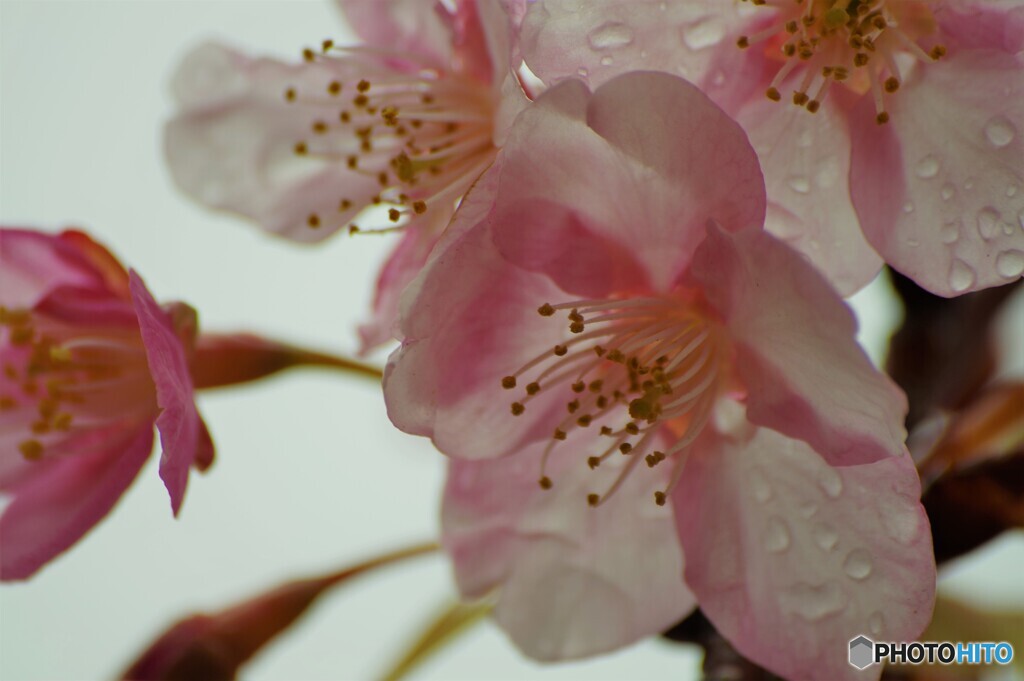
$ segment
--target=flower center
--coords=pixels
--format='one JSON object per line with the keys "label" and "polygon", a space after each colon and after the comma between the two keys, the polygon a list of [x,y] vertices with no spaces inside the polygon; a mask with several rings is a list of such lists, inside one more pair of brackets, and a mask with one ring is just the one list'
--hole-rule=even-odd
{"label": "flower center", "polygon": [[871,91],[875,103],[877,123],[884,124],[890,119],[885,107],[885,96],[898,90],[905,76],[899,62],[905,54],[923,63],[937,60],[947,52],[944,46],[935,43],[928,52],[918,43],[936,30],[933,16],[924,0],[771,0],[742,0],[758,6],[769,6],[777,10],[776,20],[757,34],[741,36],[736,43],[741,49],[766,40],[768,58],[781,59],[783,63],[766,92],[769,99],[780,101],[782,97],[779,88],[791,75],[800,79],[791,101],[813,113],[819,109],[832,83],[837,81],[860,93]]}
{"label": "flower center", "polygon": [[305,61],[327,67],[322,89],[309,91],[290,86],[284,93],[285,101],[304,105],[303,112],[313,112],[309,124],[312,137],[295,142],[294,153],[345,165],[353,171],[375,179],[381,190],[369,202],[388,209],[389,228],[365,230],[350,221],[366,206],[366,201],[341,194],[336,215],[309,214],[306,222],[310,228],[319,228],[329,221],[347,223],[350,234],[361,231],[385,232],[400,228],[395,225],[405,216],[424,213],[430,203],[453,205],[491,162],[496,152],[493,142],[493,102],[489,85],[456,73],[442,72],[423,64],[417,55],[362,47],[339,47],[327,40],[319,53],[309,49],[303,52]]}
{"label": "flower center", "polygon": [[[525,380],[525,395],[510,406],[513,416],[521,415],[540,392],[562,389],[569,397],[564,415],[542,455],[540,484],[545,490],[554,484],[544,471],[557,442],[564,441],[572,430],[591,428],[608,443],[603,452],[586,460],[592,470],[617,453],[631,457],[609,489],[602,494],[590,494],[587,501],[594,507],[612,495],[642,458],[651,468],[670,458],[674,466],[669,487],[655,494],[655,502],[662,506],[682,471],[683,458],[679,456],[702,432],[718,393],[725,346],[720,328],[691,304],[671,296],[645,298],[573,301],[556,305],[545,304],[537,311],[544,317],[568,310],[569,339],[529,361],[514,374],[502,378],[502,387],[512,389]],[[654,449],[654,437],[660,432],[669,432],[675,439],[665,452]]]}
{"label": "flower center", "polygon": [[26,428],[22,436],[15,434],[19,452],[27,460],[40,460],[51,446],[59,455],[59,442],[76,433],[125,421],[156,409],[155,394],[145,354],[137,329],[88,328],[89,335],[70,334],[59,325],[36,318],[26,310],[9,310],[0,306],[0,346],[3,350],[3,365],[0,377],[0,437]]}

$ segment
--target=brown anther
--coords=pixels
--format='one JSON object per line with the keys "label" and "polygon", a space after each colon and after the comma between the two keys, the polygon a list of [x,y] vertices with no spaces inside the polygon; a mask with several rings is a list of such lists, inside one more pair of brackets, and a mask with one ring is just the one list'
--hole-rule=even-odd
{"label": "brown anther", "polygon": [[648,466],[648,467],[653,468],[660,460],[653,454],[647,454],[644,459]]}
{"label": "brown anther", "polygon": [[632,451],[633,447],[630,443],[623,443],[619,445],[619,450],[621,454],[626,455]]}
{"label": "brown anther", "polygon": [[552,488],[553,484],[550,478],[546,476],[544,476],[539,479],[538,483],[541,488],[547,490]]}
{"label": "brown anther", "polygon": [[381,187],[387,187],[390,182],[387,172],[383,171],[378,173],[377,179]]}
{"label": "brown anther", "polygon": [[568,316],[569,320],[576,322],[584,322],[584,317],[580,314],[576,308],[573,308],[570,312]]}
{"label": "brown anther", "polygon": [[863,67],[871,60],[868,54],[861,52],[855,55],[854,60],[854,65],[858,67]]}
{"label": "brown anther", "polygon": [[415,201],[412,205],[413,209],[416,214],[423,214],[427,209],[427,204],[423,201]]}
{"label": "brown anther", "polygon": [[667,498],[665,492],[657,491],[654,495],[655,499],[655,503],[659,506],[664,506],[666,502]]}
{"label": "brown anther", "polygon": [[794,56],[796,52],[796,46],[791,43],[787,43],[782,47],[782,51],[785,56],[790,57]]}
{"label": "brown anther", "polygon": [[333,47],[334,41],[330,39],[326,39],[321,42],[322,52],[327,53]]}
{"label": "brown anther", "polygon": [[785,31],[791,34],[795,34],[798,30],[798,23],[794,20],[790,20],[785,25]]}
{"label": "brown anther", "polygon": [[803,92],[794,92],[792,99],[793,103],[798,106],[803,106],[810,100],[807,94]]}
{"label": "brown anther", "polygon": [[349,123],[351,120],[351,116],[348,111],[342,110],[339,115],[339,120],[343,123]]}
{"label": "brown anther", "polygon": [[740,49],[744,49],[748,48],[750,44],[748,36],[741,36],[737,39],[736,44]]}
{"label": "brown anther", "polygon": [[588,466],[592,469],[596,469],[600,465],[601,461],[600,457],[592,456],[587,459]]}
{"label": "brown anther", "polygon": [[14,345],[20,346],[27,345],[32,341],[34,334],[33,328],[29,326],[22,327],[16,327],[11,330],[10,337],[10,342]]}
{"label": "brown anther", "polygon": [[304,155],[308,153],[308,148],[305,142],[300,142],[295,144],[294,149],[294,153],[297,155]]}
{"label": "brown anther", "polygon": [[556,345],[553,349],[553,354],[560,357],[566,355],[568,350],[565,345]]}
{"label": "brown anther", "polygon": [[584,323],[575,321],[570,324],[569,328],[572,333],[577,334],[584,332]]}
{"label": "brown anther", "polygon": [[884,83],[884,88],[886,92],[890,93],[894,93],[899,89],[900,85],[900,81],[894,76],[889,76]]}
{"label": "brown anther", "polygon": [[524,413],[525,409],[524,404],[517,402],[511,403],[511,412],[513,416],[518,416]]}
{"label": "brown anther", "polygon": [[779,91],[774,87],[770,87],[766,92],[766,96],[771,100],[777,102],[781,100],[781,95]]}
{"label": "brown anther", "polygon": [[551,316],[555,314],[555,310],[550,304],[546,303],[538,308],[538,313],[542,316]]}
{"label": "brown anther", "polygon": [[597,398],[596,402],[596,406],[600,409],[604,409],[608,403],[608,397],[602,395]]}
{"label": "brown anther", "polygon": [[339,203],[339,211],[342,212],[349,210],[352,206],[352,202],[348,198],[342,199]]}
{"label": "brown anther", "polygon": [[602,357],[606,353],[606,349],[599,345],[598,345],[593,348],[593,349],[595,353],[598,357]]}
{"label": "brown anther", "polygon": [[16,401],[12,396],[4,395],[0,397],[0,411],[8,411],[14,409],[17,405]]}
{"label": "brown anther", "polygon": [[602,380],[598,379],[591,382],[589,386],[590,391],[595,393],[599,393],[601,391],[603,384]]}
{"label": "brown anther", "polygon": [[398,222],[401,217],[401,212],[395,208],[391,208],[388,212],[390,222]]}
{"label": "brown anther", "polygon": [[307,225],[311,228],[316,228],[320,227],[321,222],[319,216],[315,214],[310,214],[307,218]]}
{"label": "brown anther", "polygon": [[397,125],[398,108],[391,106],[384,106],[381,111],[381,115],[387,124],[393,126]]}
{"label": "brown anther", "polygon": [[613,430],[610,427],[606,426],[602,426],[600,429],[600,435],[609,436],[613,434]]}
{"label": "brown anther", "polygon": [[353,98],[352,102],[354,106],[359,107],[365,107],[369,100],[367,96],[363,94],[360,94]]}
{"label": "brown anther", "polygon": [[530,382],[526,387],[526,391],[528,395],[535,395],[540,391],[541,387],[539,383],[535,382]]}
{"label": "brown anther", "polygon": [[579,400],[575,399],[567,403],[567,409],[570,414],[575,413],[580,408],[580,404]]}
{"label": "brown anther", "polygon": [[817,100],[810,100],[806,106],[807,111],[811,113],[816,113],[820,108],[821,103]]}
{"label": "brown anther", "polygon": [[26,460],[33,461],[40,459],[43,453],[43,447],[42,443],[34,439],[31,439],[20,442],[19,446],[19,451]]}
{"label": "brown anther", "polygon": [[315,58],[315,54],[313,50],[308,48],[303,49],[303,59],[308,62],[312,62]]}
{"label": "brown anther", "polygon": [[879,126],[885,124],[889,122],[889,114],[884,111],[877,114],[876,118],[876,122]]}
{"label": "brown anther", "polygon": [[296,92],[294,88],[287,88],[284,94],[286,101],[293,102],[296,98]]}
{"label": "brown anther", "polygon": [[937,60],[944,56],[947,52],[946,46],[941,45],[936,45],[930,51],[929,55],[933,60]]}
{"label": "brown anther", "polygon": [[350,156],[346,159],[347,167],[353,169],[357,168],[358,164],[358,156]]}
{"label": "brown anther", "polygon": [[371,85],[369,81],[363,79],[358,82],[357,89],[360,93],[364,93],[370,90]]}
{"label": "brown anther", "polygon": [[584,414],[577,419],[577,424],[581,427],[588,427],[592,422],[592,418],[589,414]]}
{"label": "brown anther", "polygon": [[72,414],[65,412],[63,412],[56,415],[53,420],[53,426],[55,430],[62,431],[66,431],[70,428],[73,418]]}
{"label": "brown anther", "polygon": [[877,29],[882,30],[888,27],[888,23],[884,17],[880,15],[876,15],[872,20],[873,25]]}
{"label": "brown anther", "polygon": [[624,430],[631,435],[635,435],[639,433],[639,426],[635,423],[629,423],[625,426]]}
{"label": "brown anther", "polygon": [[566,433],[559,429],[555,429],[553,435],[553,439],[558,440],[566,440]]}
{"label": "brown anther", "polygon": [[325,134],[328,130],[328,125],[323,121],[315,121],[311,126],[314,133],[319,134]]}
{"label": "brown anther", "polygon": [[348,231],[349,235],[353,235],[360,232],[361,228],[353,223],[348,226]]}
{"label": "brown anther", "polygon": [[327,87],[327,91],[330,95],[334,96],[338,96],[342,91],[342,83],[336,80],[330,82]]}
{"label": "brown anther", "polygon": [[587,497],[587,501],[590,506],[595,507],[599,505],[600,499],[599,495],[594,493],[590,493]]}
{"label": "brown anther", "polygon": [[501,380],[501,384],[504,389],[512,389],[516,387],[517,381],[515,376],[510,375],[502,378]]}

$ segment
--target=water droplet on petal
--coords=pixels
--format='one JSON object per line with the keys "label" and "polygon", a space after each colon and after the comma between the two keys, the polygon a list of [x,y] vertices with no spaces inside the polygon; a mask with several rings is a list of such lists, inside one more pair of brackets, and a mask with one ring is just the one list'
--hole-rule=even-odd
{"label": "water droplet on petal", "polygon": [[965,181],[963,186],[965,190],[969,190],[973,189],[975,183],[973,178],[970,178]]}
{"label": "water droplet on petal", "polygon": [[1024,273],[1024,252],[1014,249],[1002,252],[998,255],[996,261],[996,269],[999,275],[1003,277],[1010,278],[1017,277]]}
{"label": "water droplet on petal", "polygon": [[1013,185],[1009,185],[1006,190],[1006,196],[1009,198],[1015,197],[1019,190],[1017,186]]}
{"label": "water droplet on petal", "polygon": [[819,485],[826,494],[831,498],[838,498],[842,492],[843,488],[843,483],[839,474],[829,466],[819,470],[817,477]]}
{"label": "water droplet on petal", "polygon": [[978,212],[977,219],[977,225],[979,234],[986,240],[990,240],[998,236],[1000,229],[1000,213],[991,207],[987,207]]}
{"label": "water droplet on petal", "polygon": [[834,157],[829,157],[821,160],[815,175],[815,181],[819,188],[829,188],[835,185],[841,175],[841,168]]}
{"label": "water droplet on petal", "polygon": [[870,553],[864,549],[855,549],[848,554],[843,564],[843,568],[847,575],[853,579],[858,580],[863,580],[870,576],[873,569],[873,561]]}
{"label": "water droplet on petal", "polygon": [[577,75],[582,78],[587,78],[587,77],[589,73],[588,69],[585,67],[579,67],[577,70]]}
{"label": "water droplet on petal", "polygon": [[760,503],[764,503],[770,500],[773,496],[773,491],[770,485],[759,471],[753,470],[750,475],[750,485],[755,499]]}
{"label": "water droplet on petal", "polygon": [[953,291],[959,293],[965,291],[975,283],[976,277],[975,271],[966,263],[961,260],[957,259],[952,262],[949,273],[949,284]]}
{"label": "water droplet on petal", "polygon": [[765,537],[765,546],[767,550],[773,553],[781,553],[788,549],[790,542],[790,534],[788,528],[783,520],[778,517],[773,517],[769,519]]}
{"label": "water droplet on petal", "polygon": [[918,164],[916,170],[917,176],[923,179],[928,179],[933,177],[938,173],[940,164],[934,156],[930,155],[923,158]]}
{"label": "water droplet on petal", "polygon": [[839,538],[838,533],[834,527],[827,523],[818,523],[812,531],[812,535],[815,542],[822,550],[827,552],[832,550],[838,542]]}
{"label": "water droplet on petal", "polygon": [[681,37],[686,46],[693,50],[698,50],[718,44],[722,39],[724,35],[723,28],[718,22],[711,20],[706,20],[683,26],[681,29]]}
{"label": "water droplet on petal", "polygon": [[591,48],[595,50],[609,50],[624,47],[632,43],[634,37],[633,30],[628,26],[620,22],[608,22],[594,29],[588,36],[588,42]]}
{"label": "water droplet on petal", "polygon": [[816,514],[819,510],[817,504],[810,502],[803,502],[799,507],[799,511],[802,517],[806,519],[810,518]]}
{"label": "water droplet on petal", "polygon": [[614,58],[610,55],[604,55],[600,61],[601,65],[606,66],[611,66],[614,62]]}
{"label": "water droplet on petal", "polygon": [[905,545],[909,544],[916,539],[920,528],[919,507],[917,500],[908,496],[895,494],[879,498],[880,502],[876,508],[879,519],[886,532],[893,540]]}
{"label": "water droplet on petal", "polygon": [[914,210],[914,205],[913,203],[908,201],[909,202],[904,203],[903,208],[904,213],[911,214]]}
{"label": "water droplet on petal", "polygon": [[954,185],[950,183],[946,183],[941,190],[941,196],[944,201],[948,201],[955,195],[956,191]]}
{"label": "water droplet on petal", "polygon": [[994,147],[999,148],[1005,147],[1012,142],[1017,132],[1015,127],[1005,116],[997,116],[992,119],[986,124],[985,131],[985,135],[988,140]]}
{"label": "water droplet on petal", "polygon": [[948,245],[956,242],[959,237],[959,227],[957,223],[953,222],[949,222],[942,226],[940,233],[940,237],[943,243]]}
{"label": "water droplet on petal", "polygon": [[788,186],[795,192],[802,194],[807,194],[810,190],[810,184],[807,178],[802,176],[791,176],[787,182]]}
{"label": "water droplet on petal", "polygon": [[872,634],[876,636],[880,636],[882,632],[884,621],[883,616],[881,612],[876,611],[869,616],[868,622],[868,626]]}
{"label": "water droplet on petal", "polygon": [[780,600],[784,609],[797,614],[810,621],[817,621],[828,615],[838,612],[847,604],[842,590],[836,582],[826,582],[820,585],[814,585],[807,583],[801,583],[780,593]]}

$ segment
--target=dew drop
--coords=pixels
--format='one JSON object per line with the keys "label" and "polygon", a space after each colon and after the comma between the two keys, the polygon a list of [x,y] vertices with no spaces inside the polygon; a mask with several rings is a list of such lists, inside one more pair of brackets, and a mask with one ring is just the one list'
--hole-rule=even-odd
{"label": "dew drop", "polygon": [[810,502],[805,502],[799,505],[799,513],[803,518],[808,519],[814,516],[819,511],[817,504]]}
{"label": "dew drop", "polygon": [[934,156],[930,155],[923,158],[918,164],[916,170],[917,176],[923,179],[928,179],[933,177],[938,173],[940,164]]}
{"label": "dew drop", "polygon": [[847,602],[837,582],[826,582],[820,585],[814,585],[807,583],[801,583],[780,593],[781,603],[784,609],[797,614],[810,621],[816,621],[841,610]]}
{"label": "dew drop", "polygon": [[873,561],[870,553],[864,549],[855,549],[848,554],[844,562],[843,567],[846,574],[851,578],[857,580],[863,580],[870,576],[873,569]]}
{"label": "dew drop", "polygon": [[818,187],[823,188],[829,188],[835,185],[841,175],[841,169],[835,158],[829,157],[821,161],[815,174],[815,181]]}
{"label": "dew drop", "polygon": [[604,55],[600,61],[601,65],[606,66],[611,66],[614,62],[614,58],[610,55]]}
{"label": "dew drop", "polygon": [[1017,186],[1013,185],[1009,185],[1006,190],[1006,196],[1009,198],[1015,197],[1019,190]]}
{"label": "dew drop", "polygon": [[788,186],[795,192],[802,194],[807,194],[810,190],[810,184],[807,178],[802,176],[791,176],[787,182]]}
{"label": "dew drop", "polygon": [[698,50],[718,44],[722,40],[724,33],[721,25],[717,22],[710,20],[699,21],[699,22],[683,26],[681,29],[681,36],[685,45],[692,50]]}
{"label": "dew drop", "polygon": [[990,240],[998,236],[1000,229],[1000,213],[991,207],[987,207],[978,212],[977,219],[977,225],[979,234],[986,240]]}
{"label": "dew drop", "polygon": [[620,22],[608,22],[594,29],[588,36],[588,42],[591,48],[599,51],[616,49],[624,47],[632,43],[634,37],[633,30],[628,26]]}
{"label": "dew drop", "polygon": [[884,622],[883,616],[881,612],[876,611],[870,615],[868,621],[868,627],[872,634],[876,636],[881,636]]}
{"label": "dew drop", "polygon": [[997,116],[989,121],[986,125],[985,130],[985,135],[988,140],[994,147],[999,148],[1005,147],[1011,143],[1015,137],[1017,131],[1013,124],[1006,118],[1002,116]]}
{"label": "dew drop", "polygon": [[770,500],[773,496],[773,491],[770,485],[759,471],[751,471],[750,482],[754,497],[759,503],[764,503]]}
{"label": "dew drop", "polygon": [[720,86],[724,84],[726,77],[724,71],[719,71],[714,74],[712,79],[712,83],[716,86]]}
{"label": "dew drop", "polygon": [[969,190],[973,189],[975,183],[973,178],[970,178],[965,181],[963,186],[965,190]]}
{"label": "dew drop", "polygon": [[904,204],[902,208],[904,213],[909,214],[913,212],[915,207],[912,202],[909,201]]}
{"label": "dew drop", "polygon": [[996,269],[999,275],[1003,277],[1010,278],[1017,277],[1024,273],[1024,251],[1014,249],[1001,252],[996,259]]}
{"label": "dew drop", "polygon": [[765,537],[765,546],[767,550],[773,553],[783,553],[790,545],[790,534],[788,528],[783,520],[778,517],[773,517],[769,519]]}
{"label": "dew drop", "polygon": [[813,539],[820,549],[826,552],[830,551],[837,545],[839,538],[838,533],[834,527],[827,523],[819,523],[813,528],[812,533]]}
{"label": "dew drop", "polygon": [[959,293],[965,291],[975,283],[976,275],[975,271],[966,263],[961,260],[957,259],[952,262],[949,273],[949,284],[953,291]]}
{"label": "dew drop", "polygon": [[950,183],[946,183],[941,190],[941,196],[944,201],[948,201],[955,195],[956,191],[954,185]]}
{"label": "dew drop", "polygon": [[953,222],[949,222],[942,226],[940,233],[940,237],[943,243],[949,245],[955,243],[959,237],[959,227],[957,223]]}
{"label": "dew drop", "polygon": [[843,489],[843,483],[839,474],[832,467],[828,466],[819,471],[817,477],[819,485],[822,489],[829,497],[834,499],[839,497]]}
{"label": "dew drop", "polygon": [[882,502],[876,509],[881,523],[889,537],[901,544],[908,545],[917,538],[920,522],[917,510],[918,506],[917,500],[906,495],[892,494],[885,497]]}
{"label": "dew drop", "polygon": [[587,77],[589,73],[588,69],[585,67],[579,67],[577,70],[577,75],[582,78],[587,78]]}

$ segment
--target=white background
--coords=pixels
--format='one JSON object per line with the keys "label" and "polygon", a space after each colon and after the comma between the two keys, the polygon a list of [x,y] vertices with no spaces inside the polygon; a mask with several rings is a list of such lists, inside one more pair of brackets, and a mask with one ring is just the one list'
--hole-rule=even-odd
{"label": "white background", "polygon": [[[302,46],[347,36],[328,0],[289,1],[129,0],[92,1],[0,0],[0,219],[5,224],[53,229],[82,225],[143,275],[159,300],[183,299],[196,307],[207,330],[251,330],[322,349],[351,354],[356,345],[354,327],[364,316],[376,267],[390,243],[384,237],[337,237],[321,247],[300,247],[265,237],[236,219],[209,214],[176,194],[162,165],[159,127],[171,110],[166,80],[186,48],[212,36],[271,55],[297,56]],[[216,465],[204,476],[193,475],[180,519],[174,521],[153,458],[106,522],[28,583],[0,587],[0,677],[7,679],[92,679],[113,677],[165,624],[194,610],[214,610],[289,578],[323,572],[386,550],[435,537],[443,461],[427,442],[405,436],[389,426],[378,387],[369,382],[304,370],[242,389],[203,394],[199,402],[218,446]],[[368,577],[325,598],[310,615],[244,670],[250,679],[370,678],[383,669],[424,620],[453,593],[447,563],[436,555]],[[495,627],[480,627],[420,670],[420,678],[675,679],[696,677],[700,658],[688,648],[651,641],[618,654],[582,663],[541,667],[521,658]],[[945,584],[952,592],[996,604],[1024,606],[1018,568],[1024,561],[1024,542],[1018,534],[953,569]],[[857,299],[869,348],[876,359],[898,313],[883,280]],[[1020,315],[1006,324],[1020,335]]]}

